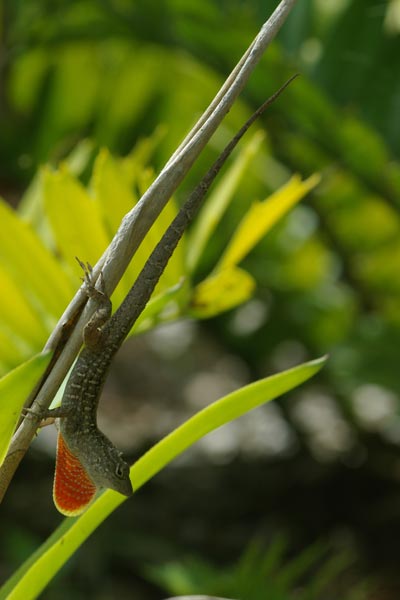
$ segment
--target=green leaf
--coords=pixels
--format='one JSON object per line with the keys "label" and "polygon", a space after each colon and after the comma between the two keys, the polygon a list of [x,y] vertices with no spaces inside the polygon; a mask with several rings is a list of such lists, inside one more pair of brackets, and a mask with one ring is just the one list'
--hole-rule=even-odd
{"label": "green leaf", "polygon": [[217,266],[217,270],[233,266],[239,263],[273,226],[299,201],[312,189],[320,182],[320,176],[315,174],[303,182],[299,176],[294,176],[282,187],[269,197],[267,201],[255,203],[246,214],[239,225],[231,241]]}
{"label": "green leaf", "polygon": [[[46,229],[47,225],[43,218],[43,196],[42,175],[40,171],[37,171],[34,176],[28,187],[21,198],[18,205],[18,214],[32,225],[39,235],[46,237]],[[71,174],[78,177],[88,168],[91,158],[94,152],[94,145],[92,141],[88,139],[83,139],[77,143],[63,161],[63,163],[68,169]]]}
{"label": "green leaf", "polygon": [[[152,298],[148,303],[143,311],[140,315],[133,327],[133,331],[138,332],[142,332],[147,330],[152,327],[161,320],[163,321],[167,319],[176,318],[180,313],[179,304],[180,296],[185,297],[187,286],[184,285],[184,280],[182,279],[179,283],[166,291]],[[168,315],[164,316],[167,307],[168,305]]]}
{"label": "green leaf", "polygon": [[[185,450],[207,434],[232,420],[296,387],[317,373],[327,360],[323,357],[253,383],[238,390],[213,403],[195,415],[158,443],[137,461],[131,468],[131,479],[135,491]],[[76,518],[67,518],[42,546],[24,563],[0,590],[0,600],[29,600],[37,597],[51,579],[74,552],[108,515],[114,511],[127,498],[111,490],[107,490],[92,504],[84,514]]]}
{"label": "green leaf", "polygon": [[[132,271],[132,276],[131,283],[135,280],[140,272],[151,253],[174,218],[177,212],[175,202],[169,201],[163,209],[136,252],[131,264]],[[158,294],[177,284],[184,275],[184,254],[185,240],[181,239],[167,265],[155,289],[155,293]]]}
{"label": "green leaf", "polygon": [[190,308],[190,314],[197,318],[208,318],[221,313],[243,303],[250,298],[255,288],[255,282],[252,276],[245,271],[237,267],[232,267],[221,270],[205,279],[195,287],[191,301]]}
{"label": "green leaf", "polygon": [[3,265],[0,263],[0,279],[1,283],[0,306],[0,330],[5,330],[18,344],[18,340],[25,340],[25,350],[30,349],[30,356],[34,353],[31,349],[40,347],[44,343],[48,330],[44,321],[40,319],[38,314],[34,309],[29,297],[25,294],[21,292],[21,288],[9,274],[4,269]]}
{"label": "green leaf", "polygon": [[21,365],[3,377],[0,382],[0,465],[3,463],[10,441],[20,416],[23,405],[28,395],[43,373],[49,362],[51,357],[51,353],[37,355],[25,363]]}
{"label": "green leaf", "polygon": [[[168,54],[162,49],[155,46],[142,50],[142,45],[134,46],[133,52],[125,49],[117,48],[119,54],[123,51],[122,60],[107,73],[108,85],[104,87],[102,97],[98,103],[98,115],[102,125],[102,140],[106,140],[107,146],[113,146],[121,133],[126,136],[126,129],[143,118],[143,112],[152,100],[154,92],[157,88],[160,81],[163,81],[162,72],[164,68],[168,72],[168,65],[164,65],[168,58]],[[114,97],[119,98],[118,102],[112,101]]]}
{"label": "green leaf", "polygon": [[44,48],[36,48],[25,53],[21,53],[18,60],[15,63],[11,72],[8,88],[8,92],[15,109],[20,115],[28,116],[35,105],[49,65],[50,59]]}
{"label": "green leaf", "polygon": [[32,355],[32,352],[29,353],[28,347],[24,348],[21,343],[12,332],[3,330],[3,327],[0,327],[0,374],[4,375],[14,368],[15,366],[20,364],[27,358]]}
{"label": "green leaf", "polygon": [[[148,166],[152,157],[158,149],[161,142],[164,139],[169,128],[165,125],[160,124],[155,127],[154,132],[138,140],[130,153],[122,159],[122,165],[126,171],[126,161],[129,166],[129,173],[131,177],[131,183],[133,183]],[[132,174],[131,167],[133,163],[136,167],[135,172]]]}
{"label": "green leaf", "polygon": [[114,235],[126,213],[130,211],[135,205],[137,201],[137,197],[133,194],[131,183],[126,173],[127,167],[126,162],[113,158],[107,149],[102,149],[95,160],[91,182],[91,187],[98,203],[110,235]]}
{"label": "green leaf", "polygon": [[[128,174],[128,168],[127,161],[133,162],[129,157],[123,161],[112,157],[107,149],[101,149],[95,161],[90,185],[110,239],[115,235],[123,217],[136,205],[137,197],[133,192],[130,178]],[[113,294],[113,305],[118,306],[123,300],[137,276],[137,267],[131,262],[127,268],[124,275]]]}
{"label": "green leaf", "polygon": [[71,289],[68,280],[60,269],[55,257],[51,255],[30,226],[19,218],[19,217],[5,202],[0,199],[0,221],[2,225],[2,230],[0,238],[0,262],[26,297],[33,296],[34,300],[30,302],[45,319],[49,319],[49,314],[57,318],[61,313],[71,293]]}
{"label": "green leaf", "polygon": [[[133,154],[123,159],[114,159],[107,150],[102,150],[96,160],[91,184],[103,218],[110,236],[114,235],[118,228],[122,219],[136,204],[137,199],[132,192],[132,182],[138,169],[138,158]],[[176,214],[176,209],[173,202],[169,202],[161,213],[141,244],[127,269],[114,297],[116,306],[122,301],[140,272],[151,252]],[[158,292],[163,291],[176,284],[183,275],[183,253],[181,243],[171,258],[163,274],[157,287]]]}
{"label": "green leaf", "polygon": [[102,222],[98,206],[90,197],[84,187],[64,168],[54,172],[45,168],[43,172],[43,193],[46,215],[49,220],[56,249],[62,256],[66,264],[70,266],[73,273],[81,274],[75,259],[77,255],[81,260],[95,264],[109,243],[110,239]]}

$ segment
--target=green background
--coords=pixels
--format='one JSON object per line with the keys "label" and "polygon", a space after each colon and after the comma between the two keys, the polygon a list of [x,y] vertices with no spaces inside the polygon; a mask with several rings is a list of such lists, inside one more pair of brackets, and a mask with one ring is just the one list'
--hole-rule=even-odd
{"label": "green background", "polygon": [[[397,598],[400,590],[398,563],[400,531],[399,445],[400,437],[398,357],[400,336],[400,250],[399,227],[400,169],[400,19],[398,2],[300,0],[224,125],[231,130],[294,71],[301,76],[263,118],[267,141],[201,261],[200,274],[209,273],[244,210],[254,198],[263,199],[293,172],[322,174],[322,183],[247,258],[244,265],[258,280],[257,296],[245,306],[198,325],[183,323],[127,342],[106,388],[101,419],[116,443],[133,458],[200,406],[244,383],[327,352],[331,359],[316,379],[289,396],[219,432],[147,486],[132,502],[126,503],[95,534],[44,593],[49,598],[163,598],[168,594],[149,581],[148,567],[198,556],[214,565],[232,565],[255,538],[267,549],[281,533],[287,536],[286,556],[295,556],[316,540],[322,540],[334,555],[348,550],[353,557],[351,566],[330,587],[331,598],[343,597],[349,582],[374,578],[383,598]],[[158,171],[204,108],[277,3],[268,1],[135,1],[131,0],[73,1],[16,0],[0,3],[0,194],[15,206],[41,163],[56,164],[83,139],[89,139],[91,156],[103,145],[116,154],[125,154],[141,139],[164,127],[151,163]],[[0,576],[3,581],[60,520],[51,503],[52,455],[39,440],[18,472],[0,513]],[[220,148],[218,134],[178,192],[182,200]],[[90,162],[81,179],[89,178]],[[197,574],[199,565],[186,568]]]}

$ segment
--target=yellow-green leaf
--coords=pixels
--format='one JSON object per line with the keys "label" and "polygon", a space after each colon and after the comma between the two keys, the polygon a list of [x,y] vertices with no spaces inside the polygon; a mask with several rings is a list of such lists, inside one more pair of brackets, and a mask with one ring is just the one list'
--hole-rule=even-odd
{"label": "yellow-green leaf", "polygon": [[43,172],[43,193],[46,215],[49,220],[56,249],[62,256],[66,264],[70,265],[73,273],[80,274],[75,258],[77,255],[81,260],[95,264],[109,244],[110,239],[102,222],[100,212],[97,205],[82,186],[64,167],[63,169],[53,172],[46,168]]}
{"label": "yellow-green leaf", "polygon": [[233,267],[218,271],[207,278],[197,285],[194,290],[190,306],[190,314],[198,318],[208,318],[230,309],[244,302],[250,298],[255,288],[255,282],[252,276],[245,271],[237,267]]}
{"label": "yellow-green leaf", "polygon": [[[131,285],[143,267],[152,251],[160,240],[163,234],[172,221],[176,214],[176,207],[173,201],[169,201],[162,211],[153,225],[150,229],[142,243],[138,249],[132,261],[131,266],[132,279]],[[184,253],[183,251],[185,240],[181,239],[176,248],[164,271],[156,288],[156,294],[159,294],[177,284],[184,274]]]}
{"label": "yellow-green leaf", "polygon": [[[40,312],[34,310],[34,304],[27,295],[21,292],[21,288],[8,273],[0,263],[0,279],[1,283],[0,306],[0,330],[4,329],[10,332],[15,336],[25,340],[27,348],[39,350],[44,343],[49,331],[44,318],[42,320]],[[30,355],[34,354],[31,350]]]}
{"label": "yellow-green leaf", "polygon": [[[114,235],[126,213],[130,211],[136,203],[137,199],[132,191],[132,179],[137,168],[137,160],[134,155],[118,160],[112,157],[107,150],[102,150],[96,160],[92,180],[92,186],[95,197],[98,202],[104,221],[107,225],[110,235]],[[176,214],[176,207],[170,201],[163,210],[141,244],[127,270],[117,290],[116,297],[118,303],[126,295],[145,263],[149,255]],[[163,274],[157,287],[158,292],[165,290],[174,285],[178,282],[183,273],[183,253],[181,244],[179,244]],[[136,184],[141,187],[141,177],[137,176]]]}
{"label": "yellow-green leaf", "polygon": [[23,343],[23,340],[14,335],[12,331],[1,324],[0,329],[0,375],[4,375],[21,363],[28,359],[32,355],[32,351],[29,346]]}
{"label": "yellow-green leaf", "polygon": [[232,199],[240,181],[243,177],[257,152],[265,136],[264,132],[258,130],[240,152],[231,166],[227,170],[205,202],[201,211],[193,226],[188,245],[187,259],[186,260],[189,271],[191,272],[195,269],[207,242],[210,238]]}
{"label": "yellow-green leaf", "polygon": [[102,149],[99,153],[95,161],[93,171],[91,185],[95,198],[98,203],[105,222],[107,224],[110,235],[114,235],[118,228],[124,215],[131,210],[138,200],[133,193],[131,184],[126,174],[126,161],[123,163],[112,157],[107,149]]}
{"label": "yellow-green leaf", "polygon": [[[300,385],[318,372],[325,363],[326,358],[321,358],[253,383],[238,390],[215,402],[199,412],[158,443],[139,459],[131,468],[131,479],[135,492],[163,468],[197,441],[212,431],[234,419]],[[49,538],[16,572],[0,590],[0,600],[32,600],[37,597],[62,566],[107,516],[113,512],[127,498],[111,490],[107,490],[79,517],[65,519],[61,525]]]}
{"label": "yellow-green leaf", "polygon": [[51,357],[51,353],[37,355],[28,361],[7,374],[0,381],[0,465],[3,463],[10,441],[21,413],[21,410],[28,395],[43,373],[49,362]]}
{"label": "yellow-green leaf", "polygon": [[[95,162],[91,182],[91,188],[93,192],[95,200],[101,214],[109,235],[111,239],[116,232],[124,216],[133,208],[137,201],[137,199],[132,190],[131,179],[128,172],[128,158],[123,162],[111,156],[107,149],[102,149],[98,155]],[[131,262],[113,295],[113,301],[116,307],[120,304],[132,285],[137,276],[137,267]]]}
{"label": "yellow-green leaf", "polygon": [[[134,332],[142,332],[147,330],[161,320],[176,318],[180,313],[178,298],[184,293],[184,280],[182,279],[178,284],[151,299],[137,320],[133,327]],[[167,308],[168,306],[168,315],[164,314]]]}
{"label": "yellow-green leaf", "polygon": [[[125,157],[121,159],[122,165],[130,179],[131,184],[135,181],[142,171],[148,168],[149,162],[156,150],[158,150],[161,142],[166,136],[168,129],[168,127],[164,124],[157,125],[152,134],[138,140],[130,153]],[[135,165],[135,169],[131,168]]]}
{"label": "yellow-green leaf", "polygon": [[60,268],[55,258],[46,248],[31,227],[18,216],[4,201],[0,199],[0,221],[1,225],[0,246],[0,261],[4,270],[8,272],[25,297],[31,297],[31,303],[43,314],[43,318],[51,316],[58,317],[64,308],[72,293],[72,289],[64,272]]}
{"label": "yellow-green leaf", "polygon": [[249,210],[243,218],[218,264],[217,269],[218,270],[233,266],[239,263],[262,238],[287,212],[311,190],[320,182],[320,175],[315,174],[303,182],[298,175],[293,176],[289,181],[265,201],[255,203]]}
{"label": "yellow-green leaf", "polygon": [[[20,200],[18,206],[18,214],[32,225],[39,236],[45,235],[46,227],[43,217],[43,206],[42,179],[41,172],[37,171]],[[82,139],[77,144],[65,158],[62,162],[74,176],[79,177],[88,166],[89,162],[94,151],[94,143],[88,139]]]}

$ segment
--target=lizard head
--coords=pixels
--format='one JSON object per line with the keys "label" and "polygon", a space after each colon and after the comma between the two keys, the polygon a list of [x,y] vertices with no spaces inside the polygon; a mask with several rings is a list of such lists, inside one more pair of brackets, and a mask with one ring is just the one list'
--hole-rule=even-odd
{"label": "lizard head", "polygon": [[132,486],[129,475],[129,466],[123,458],[121,454],[101,432],[97,432],[96,436],[92,438],[89,447],[84,443],[68,445],[60,433],[58,437],[56,468],[54,483],[53,494],[55,505],[62,514],[69,516],[75,516],[82,513],[94,498],[98,489],[103,488],[110,488],[124,495],[129,496],[133,493]]}
{"label": "lizard head", "polygon": [[99,449],[98,453],[91,453],[85,456],[83,463],[89,477],[93,482],[97,488],[107,488],[112,489],[124,495],[129,496],[133,493],[132,485],[130,479],[130,468],[126,461],[122,458],[122,453],[105,437],[106,442],[103,440]]}
{"label": "lizard head", "polygon": [[114,490],[124,495],[129,496],[133,494],[132,485],[130,479],[130,468],[120,454],[119,452],[109,463],[108,468],[106,473],[101,473],[104,478],[104,485],[101,487],[106,487]]}

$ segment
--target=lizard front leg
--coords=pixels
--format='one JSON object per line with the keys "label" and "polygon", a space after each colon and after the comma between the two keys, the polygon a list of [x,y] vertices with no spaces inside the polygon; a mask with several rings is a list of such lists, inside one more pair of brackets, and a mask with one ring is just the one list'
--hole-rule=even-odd
{"label": "lizard front leg", "polygon": [[23,408],[21,413],[24,418],[28,417],[37,421],[40,428],[50,425],[54,423],[55,419],[68,417],[72,412],[61,406],[59,406],[52,409],[48,409],[39,411],[39,412],[30,408]]}
{"label": "lizard front leg", "polygon": [[[83,330],[83,341],[86,346],[94,350],[100,348],[103,342],[104,335],[103,326],[110,318],[112,310],[112,304],[105,290],[105,286],[103,276],[101,271],[99,277],[100,283],[99,288],[96,288],[93,282],[93,271],[91,265],[76,258],[84,273],[83,281],[85,285],[85,291],[89,299],[93,299],[96,305],[96,309]],[[30,416],[30,418],[37,420],[39,427],[52,423],[56,418],[67,418],[72,411],[61,406],[51,409],[43,410],[39,412],[28,408],[23,409],[22,414],[25,417]],[[44,422],[48,420],[52,420],[47,423]]]}
{"label": "lizard front leg", "polygon": [[89,263],[84,263],[77,258],[79,264],[83,270],[84,274],[83,280],[85,284],[85,289],[87,296],[95,302],[96,307],[95,311],[84,328],[83,333],[83,339],[85,346],[93,350],[101,348],[104,342],[104,337],[105,333],[103,327],[110,319],[112,311],[112,303],[106,292],[104,279],[101,271],[99,277],[99,287],[94,286],[92,268]]}

